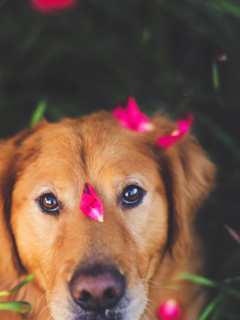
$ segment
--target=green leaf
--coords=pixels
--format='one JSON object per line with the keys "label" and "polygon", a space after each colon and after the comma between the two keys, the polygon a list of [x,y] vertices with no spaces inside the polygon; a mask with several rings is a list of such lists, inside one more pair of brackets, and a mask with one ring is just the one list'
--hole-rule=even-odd
{"label": "green leaf", "polygon": [[240,19],[240,8],[238,3],[237,2],[228,0],[229,1],[223,0],[218,0],[220,1],[213,0],[206,2],[194,0],[195,4],[197,4],[207,6],[213,9],[218,10],[225,13],[233,16],[239,19]]}
{"label": "green leaf", "polygon": [[46,110],[47,106],[47,102],[45,101],[41,101],[38,105],[32,117],[30,124],[30,126],[33,126],[39,122],[43,117],[44,113]]}
{"label": "green leaf", "polygon": [[31,305],[30,304],[26,302],[21,302],[21,301],[19,302],[0,302],[0,310],[15,311],[24,314],[29,313],[31,309]]}
{"label": "green leaf", "polygon": [[225,278],[224,283],[228,283],[240,281],[240,276],[236,276],[238,277],[228,278],[226,280]]}
{"label": "green leaf", "polygon": [[218,289],[225,294],[228,295],[232,296],[236,298],[240,299],[240,292],[236,290],[226,286],[225,285],[214,281],[200,276],[188,274],[186,273],[182,273],[181,276],[184,277],[184,278],[197,283],[204,286],[210,287],[214,287]]}
{"label": "green leaf", "polygon": [[192,275],[187,273],[183,273],[180,275],[184,278],[192,281],[195,282],[204,286],[213,287],[217,287],[218,285],[218,283],[203,277],[195,275]]}
{"label": "green leaf", "polygon": [[224,297],[224,295],[223,294],[219,294],[212,302],[208,304],[208,305],[201,315],[198,320],[206,320],[211,313],[218,307],[219,307],[220,301],[221,303]]}
{"label": "green leaf", "polygon": [[1,291],[0,293],[0,297],[7,296],[8,296],[13,293],[17,291],[23,286],[30,282],[34,279],[34,275],[32,274],[29,275],[20,283],[16,286],[10,290]]}

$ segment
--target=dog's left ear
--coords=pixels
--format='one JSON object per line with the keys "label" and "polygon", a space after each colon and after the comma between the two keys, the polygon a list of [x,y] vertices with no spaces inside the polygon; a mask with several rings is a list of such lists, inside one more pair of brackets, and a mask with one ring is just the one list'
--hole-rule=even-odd
{"label": "dog's left ear", "polygon": [[25,153],[22,153],[22,146],[27,138],[33,135],[38,130],[47,124],[47,122],[43,121],[41,123],[32,128],[24,130],[14,137],[5,141],[0,141],[0,285],[2,285],[4,279],[8,282],[18,277],[24,270],[19,257],[14,235],[11,226],[11,212],[12,192],[13,192],[15,183],[26,161],[36,152],[32,146],[27,147]]}
{"label": "dog's left ear", "polygon": [[[169,206],[169,248],[172,249],[174,257],[175,251],[184,253],[191,244],[191,234],[193,231],[193,223],[194,215],[207,197],[214,186],[215,174],[215,167],[198,143],[194,136],[190,134],[186,134],[183,138],[166,150],[159,148],[155,145],[155,154],[157,154],[161,174],[165,182]],[[154,139],[162,135],[169,134],[176,128],[175,124],[163,118],[154,120],[157,131],[153,134],[157,134]],[[175,250],[176,247],[183,249]]]}

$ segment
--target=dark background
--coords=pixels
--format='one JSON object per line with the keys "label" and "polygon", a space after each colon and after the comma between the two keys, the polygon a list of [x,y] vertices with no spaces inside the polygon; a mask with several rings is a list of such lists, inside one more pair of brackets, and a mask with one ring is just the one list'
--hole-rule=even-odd
{"label": "dark background", "polygon": [[[32,8],[29,0],[0,0],[0,138],[7,138],[30,125],[34,112],[39,105],[46,109],[44,116],[48,121],[56,121],[64,117],[77,117],[100,109],[111,110],[116,103],[125,102],[130,95],[135,97],[141,109],[148,114],[161,110],[168,113],[174,118],[181,113],[190,110],[196,115],[193,131],[218,168],[217,187],[206,203],[199,222],[204,236],[209,257],[208,262],[208,276],[220,282],[227,277],[240,276],[240,247],[224,228],[224,223],[228,223],[235,231],[240,233],[240,45],[240,1],[226,0],[100,0],[82,0],[71,10],[57,12],[50,14],[41,14]],[[226,295],[224,302],[206,319],[240,319],[239,314],[235,310],[239,304],[239,299]],[[230,284],[239,290],[236,280]],[[218,294],[218,289],[213,294]]]}

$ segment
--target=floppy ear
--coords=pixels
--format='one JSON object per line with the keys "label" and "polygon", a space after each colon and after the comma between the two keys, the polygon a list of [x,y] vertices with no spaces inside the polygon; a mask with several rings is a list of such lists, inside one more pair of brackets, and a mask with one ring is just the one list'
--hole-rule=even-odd
{"label": "floppy ear", "polygon": [[[21,264],[13,232],[11,226],[11,211],[12,193],[18,175],[21,171],[24,159],[25,158],[30,155],[23,155],[22,150],[22,145],[27,138],[47,123],[43,120],[41,123],[33,128],[25,130],[13,138],[0,142],[0,249],[0,286],[4,285],[3,282],[8,283],[17,278],[20,274],[24,272],[24,268]],[[31,153],[35,152],[31,149]]]}
{"label": "floppy ear", "polygon": [[17,164],[16,147],[14,147],[14,139],[11,139],[5,142],[1,142],[0,147],[0,245],[1,249],[0,258],[0,278],[1,282],[5,277],[6,280],[13,277],[17,277],[19,269],[16,255],[14,253],[14,241],[10,225],[11,196],[16,177],[16,172],[13,168],[14,166],[13,159],[15,159]]}
{"label": "floppy ear", "polygon": [[[191,134],[187,134],[167,150],[163,150],[156,148],[161,173],[166,185],[169,207],[169,241],[168,246],[172,252],[175,259],[179,256],[186,255],[186,251],[191,245],[192,234],[193,232],[194,215],[208,195],[214,186],[215,167],[209,159],[206,154],[199,145],[196,139]],[[157,137],[162,135],[169,134],[176,128],[174,124],[164,119],[157,119],[154,121],[157,128]]]}

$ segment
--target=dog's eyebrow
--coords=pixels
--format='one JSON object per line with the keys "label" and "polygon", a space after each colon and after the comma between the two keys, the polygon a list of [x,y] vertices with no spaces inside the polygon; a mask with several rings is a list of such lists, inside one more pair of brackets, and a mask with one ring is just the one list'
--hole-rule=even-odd
{"label": "dog's eyebrow", "polygon": [[49,181],[44,181],[44,182],[37,186],[37,190],[35,191],[40,191],[44,189],[44,193],[46,191],[52,192],[50,191],[54,188],[55,189],[62,190],[62,187],[58,185],[55,185]]}
{"label": "dog's eyebrow", "polygon": [[83,166],[86,172],[87,169],[87,159],[86,161],[87,156],[85,147],[84,143],[84,139],[82,135],[80,134],[78,134],[78,138],[80,142],[78,142],[78,147],[77,145],[78,151],[78,155],[79,153],[82,163]]}
{"label": "dog's eyebrow", "polygon": [[25,129],[20,136],[15,142],[16,143],[14,143],[16,147],[20,147],[22,144],[22,142],[30,136],[36,131],[35,128],[30,128],[32,129]]}
{"label": "dog's eyebrow", "polygon": [[22,154],[23,166],[24,164],[24,163],[28,162],[28,164],[32,162],[36,161],[37,157],[38,158],[40,152],[40,148],[38,145],[35,147],[33,147],[26,151],[27,152]]}
{"label": "dog's eyebrow", "polygon": [[128,175],[124,177],[115,182],[115,186],[124,185],[127,183],[134,183],[138,184],[143,187],[145,185],[146,181],[146,180],[142,175],[141,177],[137,175]]}
{"label": "dog's eyebrow", "polygon": [[86,154],[84,146],[82,144],[80,153],[82,162],[84,167],[86,167]]}

